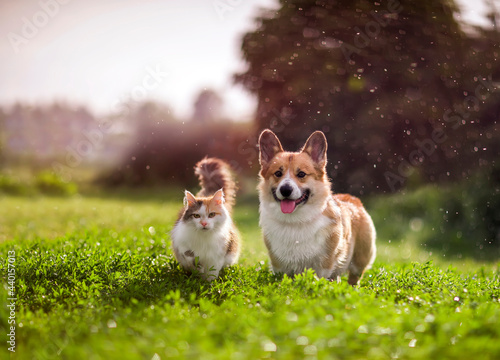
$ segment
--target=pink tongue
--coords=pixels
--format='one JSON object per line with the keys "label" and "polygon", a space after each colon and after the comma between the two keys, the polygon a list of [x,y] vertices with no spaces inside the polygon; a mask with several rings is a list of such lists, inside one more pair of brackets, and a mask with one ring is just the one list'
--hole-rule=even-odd
{"label": "pink tongue", "polygon": [[282,200],[281,203],[281,211],[286,214],[292,213],[294,211],[295,207],[296,204],[294,200]]}

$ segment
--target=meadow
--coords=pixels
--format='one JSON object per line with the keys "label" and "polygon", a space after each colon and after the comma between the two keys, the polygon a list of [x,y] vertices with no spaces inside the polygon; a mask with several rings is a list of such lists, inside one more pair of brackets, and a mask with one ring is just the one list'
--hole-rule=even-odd
{"label": "meadow", "polygon": [[[452,251],[453,243],[448,241],[444,246],[435,246],[440,236],[428,217],[433,213],[415,213],[415,207],[422,206],[422,193],[370,199],[367,203],[378,230],[378,256],[373,268],[367,272],[358,287],[349,287],[344,276],[339,283],[316,278],[312,271],[293,278],[272,275],[258,225],[258,202],[254,194],[241,197],[235,210],[235,220],[243,237],[244,247],[239,265],[226,269],[219,279],[210,284],[184,273],[172,257],[169,234],[182,202],[182,191],[150,189],[146,191],[119,190],[61,197],[39,195],[30,197],[5,195],[0,198],[0,272],[4,286],[0,290],[0,332],[3,338],[0,353],[3,358],[26,359],[314,359],[500,359],[500,285],[498,248]],[[9,323],[7,268],[9,251],[15,251],[16,341],[14,354],[8,351],[7,336]]]}

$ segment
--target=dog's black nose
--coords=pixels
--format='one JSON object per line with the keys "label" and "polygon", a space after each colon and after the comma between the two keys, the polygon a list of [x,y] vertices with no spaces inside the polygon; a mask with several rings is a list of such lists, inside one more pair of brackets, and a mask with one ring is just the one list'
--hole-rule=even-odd
{"label": "dog's black nose", "polygon": [[290,196],[293,190],[293,188],[288,184],[283,184],[285,185],[281,186],[279,190],[282,196],[286,198]]}

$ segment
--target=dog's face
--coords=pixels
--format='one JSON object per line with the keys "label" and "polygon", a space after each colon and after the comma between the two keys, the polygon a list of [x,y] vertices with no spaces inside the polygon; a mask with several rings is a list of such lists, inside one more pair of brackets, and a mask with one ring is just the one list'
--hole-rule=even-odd
{"label": "dog's face", "polygon": [[309,206],[316,206],[323,203],[328,195],[330,186],[326,176],[326,157],[327,143],[324,134],[319,131],[313,132],[300,152],[288,152],[284,151],[279,140],[271,130],[264,130],[259,138],[261,173],[260,171],[261,182],[259,188],[262,200],[277,206],[270,206],[277,209],[283,214],[300,213]]}

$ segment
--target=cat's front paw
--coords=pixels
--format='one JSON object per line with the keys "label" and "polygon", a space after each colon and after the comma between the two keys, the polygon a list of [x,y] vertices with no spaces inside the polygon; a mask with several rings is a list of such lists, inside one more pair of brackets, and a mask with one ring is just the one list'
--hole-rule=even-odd
{"label": "cat's front paw", "polygon": [[220,268],[214,268],[213,265],[210,269],[206,269],[205,273],[203,275],[204,279],[208,281],[208,282],[212,282],[214,280],[218,278],[220,272]]}
{"label": "cat's front paw", "polygon": [[218,275],[220,274],[211,272],[209,273],[204,274],[204,276],[203,276],[206,281],[211,282],[218,278]]}

